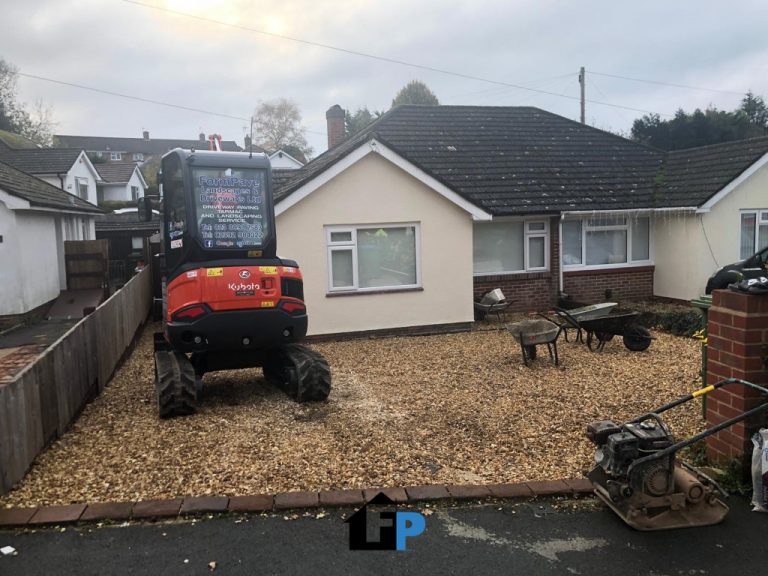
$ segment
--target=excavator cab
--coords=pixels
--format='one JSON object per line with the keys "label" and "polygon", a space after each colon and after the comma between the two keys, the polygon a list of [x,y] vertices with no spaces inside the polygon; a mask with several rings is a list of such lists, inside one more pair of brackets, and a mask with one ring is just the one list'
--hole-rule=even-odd
{"label": "excavator cab", "polygon": [[[175,149],[163,156],[158,181],[163,186],[163,331],[155,335],[156,386],[160,417],[168,417],[193,413],[202,391],[202,378],[205,373],[217,370],[262,367],[267,380],[280,387],[296,400],[325,400],[330,392],[331,380],[328,364],[320,354],[297,343],[306,336],[308,319],[304,301],[302,276],[296,261],[278,258],[270,163],[267,155],[234,152],[206,151],[200,152]],[[146,201],[139,209],[152,213]]]}

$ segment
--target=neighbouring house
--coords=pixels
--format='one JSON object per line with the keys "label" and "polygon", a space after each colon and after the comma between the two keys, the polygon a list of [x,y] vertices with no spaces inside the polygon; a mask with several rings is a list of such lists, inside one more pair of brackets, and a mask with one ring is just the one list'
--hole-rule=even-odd
{"label": "neighbouring house", "polygon": [[[176,148],[208,150],[209,142],[205,134],[200,133],[197,140],[189,139],[162,139],[150,138],[149,131],[144,131],[141,138],[106,137],[94,136],[59,135],[54,136],[57,145],[62,147],[83,149],[89,154],[106,162],[135,162],[141,164],[160,157],[170,150]],[[241,151],[242,149],[236,142],[229,140],[221,140],[221,146],[223,151]],[[254,151],[261,152],[261,148],[254,146]]]}
{"label": "neighbouring house", "polygon": [[140,221],[137,208],[127,208],[97,216],[95,224],[97,239],[105,239],[109,240],[110,270],[110,280],[113,285],[122,285],[132,277],[135,269],[140,260],[149,261],[149,240],[153,235],[158,234],[162,227],[160,214],[157,210],[153,210],[153,217],[151,221]]}
{"label": "neighbouring house", "polygon": [[[702,293],[704,282],[693,293],[665,287],[700,281],[682,277],[684,254],[673,256],[674,251],[699,255],[698,247],[677,245],[676,235],[697,221],[708,203],[739,178],[738,162],[729,163],[711,192],[683,169],[698,154],[691,150],[670,154],[532,107],[400,106],[381,117],[360,133],[346,140],[337,125],[342,115],[328,113],[329,150],[298,170],[275,172],[276,208],[280,254],[298,260],[304,272],[311,334],[328,334],[376,330],[417,329],[423,326],[466,327],[473,319],[472,297],[500,286],[517,310],[546,310],[565,294],[578,301],[626,300],[665,296],[682,300]],[[741,221],[748,234],[750,213],[762,219],[742,181],[742,197],[732,218],[734,237]],[[701,262],[701,269],[715,270],[714,263]]]}
{"label": "neighbouring house", "polygon": [[148,186],[137,164],[133,163],[118,163],[108,163],[94,164],[101,180],[98,185],[98,199],[99,205],[105,201],[136,201],[139,197],[143,197]]}
{"label": "neighbouring house", "polygon": [[297,169],[302,167],[306,164],[295,158],[283,150],[278,150],[269,154],[270,162],[273,169]]}
{"label": "neighbouring house", "polygon": [[0,161],[0,294],[0,326],[20,319],[53,301],[66,286],[66,275],[64,253],[64,240],[94,239],[94,217],[102,212],[98,207],[79,197]]}
{"label": "neighbouring house", "polygon": [[7,163],[24,172],[41,179],[67,192],[75,195],[93,204],[97,204],[97,184],[99,177],[97,172],[84,150],[80,149],[58,148],[33,148],[17,149],[0,143],[0,161]]}
{"label": "neighbouring house", "polygon": [[654,235],[656,268],[654,295],[685,300],[699,296],[712,273],[720,267],[748,257],[768,245],[768,136],[751,139],[672,152],[668,154],[663,172],[659,175],[670,201],[689,208],[681,212],[661,215],[655,219]]}

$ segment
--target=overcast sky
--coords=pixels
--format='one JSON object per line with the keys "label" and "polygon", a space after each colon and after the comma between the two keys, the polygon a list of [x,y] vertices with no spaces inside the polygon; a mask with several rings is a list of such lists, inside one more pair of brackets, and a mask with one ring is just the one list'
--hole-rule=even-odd
{"label": "overcast sky", "polygon": [[[738,92],[749,90],[768,97],[768,2],[761,0],[724,2],[668,0],[656,2],[511,0],[391,0],[387,2],[323,0],[140,0],[149,4],[257,29],[389,58],[578,97],[578,67],[587,68],[587,98],[665,114],[711,105],[730,110],[739,104],[740,95],[629,81],[602,76],[596,72]],[[258,101],[286,97],[298,103],[316,155],[326,149],[325,112],[334,103],[346,108],[387,109],[397,91],[412,78],[427,82],[443,104],[534,105],[577,120],[579,113],[578,101],[464,79],[347,54],[159,11],[118,0],[0,0],[0,56],[26,73],[247,118]],[[127,100],[20,77],[19,98],[28,102],[40,97],[54,106],[58,133],[69,134],[140,137],[143,129],[160,138],[195,138],[201,130],[242,142],[247,122]],[[643,113],[587,103],[587,122],[605,129],[628,132],[633,119]]]}

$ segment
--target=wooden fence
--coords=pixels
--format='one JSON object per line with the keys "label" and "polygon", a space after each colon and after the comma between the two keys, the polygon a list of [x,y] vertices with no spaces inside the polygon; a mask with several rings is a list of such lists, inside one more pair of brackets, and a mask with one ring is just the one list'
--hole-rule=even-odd
{"label": "wooden fence", "polygon": [[147,318],[152,302],[151,268],[147,267],[94,311],[74,326],[10,382],[0,384],[0,495],[9,491],[15,483],[22,479],[32,462],[45,446],[65,432],[87,402],[101,392],[130,346],[139,328]]}

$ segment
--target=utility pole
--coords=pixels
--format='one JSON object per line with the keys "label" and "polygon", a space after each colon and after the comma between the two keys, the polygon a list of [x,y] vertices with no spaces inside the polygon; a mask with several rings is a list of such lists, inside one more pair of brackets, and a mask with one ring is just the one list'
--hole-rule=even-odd
{"label": "utility pole", "polygon": [[585,68],[582,66],[579,73],[580,93],[580,113],[581,123],[585,125]]}

